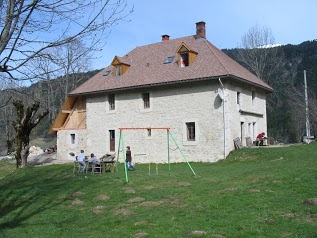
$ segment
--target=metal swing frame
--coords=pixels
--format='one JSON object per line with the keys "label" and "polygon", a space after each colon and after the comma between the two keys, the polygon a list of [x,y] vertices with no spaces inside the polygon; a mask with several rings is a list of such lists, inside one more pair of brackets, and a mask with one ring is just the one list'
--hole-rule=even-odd
{"label": "metal swing frame", "polygon": [[[134,128],[130,127],[132,128],[119,128],[120,132],[119,140],[118,144],[117,161],[116,160],[117,164],[118,165],[120,154],[120,150],[122,147],[122,155],[124,162],[124,166],[126,183],[128,183],[129,182],[127,165],[126,160],[126,152],[124,140],[124,131],[127,130],[149,130],[147,129],[154,130],[166,130],[167,136],[167,151],[168,149],[167,155],[169,175],[170,175],[171,171],[170,158],[170,137],[173,140],[177,148],[180,152],[182,156],[192,172],[194,176],[197,176],[195,172],[188,161],[186,157],[182,151],[177,143],[175,138],[172,134],[170,130],[170,128],[159,127],[155,128],[151,127]],[[116,172],[118,172],[118,166],[116,166]]]}

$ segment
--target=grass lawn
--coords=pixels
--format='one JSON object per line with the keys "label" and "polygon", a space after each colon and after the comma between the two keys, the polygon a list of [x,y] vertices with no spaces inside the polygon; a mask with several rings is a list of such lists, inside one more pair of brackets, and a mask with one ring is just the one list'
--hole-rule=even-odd
{"label": "grass lawn", "polygon": [[38,238],[53,237],[133,237],[137,238],[146,237],[211,237],[220,238],[239,237],[243,238],[252,237],[317,237],[317,142],[309,145],[292,146],[281,148],[269,148],[243,149],[232,153],[228,159],[214,163],[190,163],[198,176],[193,176],[187,164],[171,164],[171,175],[168,175],[168,165],[158,165],[159,175],[148,176],[148,165],[137,165],[137,170],[129,173],[129,184],[125,183],[122,163],[118,173],[94,174],[72,174],[72,164],[44,166],[15,170],[15,165],[6,161],[0,161],[0,237]]}

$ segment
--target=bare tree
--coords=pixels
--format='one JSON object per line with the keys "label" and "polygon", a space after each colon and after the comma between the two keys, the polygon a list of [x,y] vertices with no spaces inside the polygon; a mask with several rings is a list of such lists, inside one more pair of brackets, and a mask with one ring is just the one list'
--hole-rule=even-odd
{"label": "bare tree", "polygon": [[108,35],[110,27],[116,24],[126,16],[130,12],[126,12],[127,0],[33,0],[23,1],[11,0],[0,2],[0,26],[2,30],[0,36],[0,72],[4,72],[8,74],[13,78],[26,79],[35,78],[38,74],[34,71],[29,63],[33,59],[38,58],[51,57],[44,50],[64,45],[77,39],[85,39],[91,50],[97,49],[103,44],[102,40]]}
{"label": "bare tree", "polygon": [[[90,51],[79,39],[61,46],[57,47],[53,50],[48,50],[47,54],[52,55],[51,59],[47,58],[33,62],[33,67],[36,68],[40,75],[39,80],[40,80],[37,84],[37,89],[35,93],[34,98],[49,109],[49,120],[51,121],[56,118],[57,113],[56,109],[60,107],[69,93],[81,83],[84,78],[84,72],[90,71],[90,64],[92,56]],[[55,101],[59,98],[59,102]]]}
{"label": "bare tree", "polygon": [[[0,81],[12,82],[13,79],[17,82],[24,80],[31,80],[41,78],[41,73],[34,66],[33,61],[56,61],[61,57],[48,51],[72,42],[81,41],[85,42],[86,47],[91,51],[97,50],[105,44],[104,39],[108,36],[111,27],[117,24],[127,16],[131,12],[127,11],[127,0],[27,0],[23,1],[17,0],[0,1],[0,74]],[[17,119],[13,124],[16,134],[16,143],[18,150],[16,155],[17,167],[26,165],[28,153],[29,137],[31,131],[48,112],[46,111],[36,117],[35,114],[39,107],[40,103],[36,101],[24,111],[24,106],[22,101],[15,101],[14,105],[17,111]]]}
{"label": "bare tree", "polygon": [[241,43],[238,48],[238,59],[242,62],[247,65],[250,70],[258,77],[263,80],[269,83],[269,79],[278,69],[281,65],[282,61],[282,58],[280,54],[279,49],[275,44],[275,39],[271,29],[265,26],[263,27],[256,25],[251,27],[247,33],[242,36]]}

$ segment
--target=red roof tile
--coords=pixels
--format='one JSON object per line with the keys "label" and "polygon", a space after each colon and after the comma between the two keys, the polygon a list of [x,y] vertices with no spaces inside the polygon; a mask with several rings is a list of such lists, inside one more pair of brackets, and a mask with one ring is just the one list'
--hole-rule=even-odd
{"label": "red roof tile", "polygon": [[[268,92],[273,90],[271,87],[228,56],[204,38],[196,39],[194,35],[160,42],[135,48],[125,56],[120,58],[120,62],[130,65],[126,72],[122,76],[116,77],[111,73],[106,76],[102,76],[106,71],[113,70],[112,65],[107,67],[78,87],[70,93],[72,95],[89,94],[113,90],[118,90],[133,87],[139,87],[165,83],[170,83],[179,82],[185,80],[212,78],[216,77],[229,76],[246,82],[262,88]],[[192,64],[188,67],[179,68],[177,54],[177,50],[183,42],[193,51],[198,53]],[[170,56],[176,56],[171,64],[164,64],[165,60]]]}

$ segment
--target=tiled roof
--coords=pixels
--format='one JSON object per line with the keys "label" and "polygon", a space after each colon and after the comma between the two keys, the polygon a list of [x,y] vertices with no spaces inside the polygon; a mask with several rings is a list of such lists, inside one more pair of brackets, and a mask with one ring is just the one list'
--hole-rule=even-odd
{"label": "tiled roof", "polygon": [[[270,86],[250,72],[213,45],[207,40],[203,38],[197,39],[193,36],[189,36],[170,40],[168,40],[153,44],[138,47],[134,49],[126,55],[120,58],[120,62],[130,65],[126,72],[118,78],[111,73],[106,76],[103,76],[106,71],[113,70],[112,64],[101,71],[71,92],[70,95],[91,94],[113,90],[119,90],[134,87],[140,87],[152,85],[178,82],[192,80],[229,76],[233,79],[241,80],[262,88],[268,92],[273,90]],[[192,50],[198,53],[195,59],[191,65],[187,67],[179,67],[177,55],[177,50],[183,42]],[[168,56],[176,56],[172,62],[168,64],[164,64]]]}

